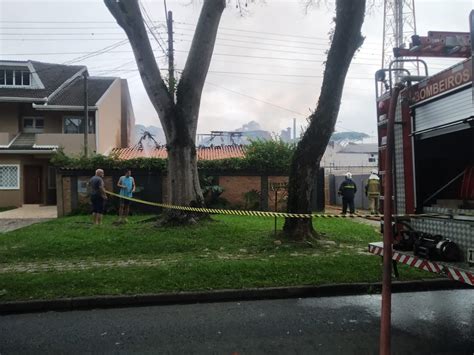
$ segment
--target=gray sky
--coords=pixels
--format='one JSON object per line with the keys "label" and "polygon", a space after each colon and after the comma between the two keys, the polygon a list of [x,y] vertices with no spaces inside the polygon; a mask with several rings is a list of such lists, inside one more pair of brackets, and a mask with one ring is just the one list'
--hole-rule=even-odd
{"label": "gray sky", "polygon": [[[223,13],[214,55],[202,98],[198,133],[205,133],[211,130],[233,130],[252,120],[259,122],[262,128],[274,132],[292,126],[292,119],[297,118],[298,126],[305,124],[305,118],[317,105],[326,51],[329,45],[328,34],[332,26],[333,9],[323,6],[305,15],[300,0],[267,0],[265,4],[249,5],[250,13],[242,19],[231,5]],[[62,63],[115,44],[126,38],[101,0],[63,1],[18,1],[0,0],[0,59],[31,60]],[[366,38],[364,45],[355,58],[348,74],[336,131],[352,130],[364,132],[374,136],[376,132],[373,73],[381,66],[383,7],[379,7],[367,15],[362,31]],[[157,115],[150,103],[140,80],[129,44],[125,43],[105,53],[78,60],[74,64],[87,64],[92,75],[120,76],[128,79],[137,123],[159,125]],[[425,36],[428,30],[468,31],[468,16],[472,6],[472,0],[415,0],[418,34]],[[175,1],[168,0],[168,9],[173,11],[175,27],[176,68],[183,68],[200,8],[199,2],[186,6],[187,0]],[[152,21],[164,21],[163,1],[142,0]],[[434,72],[458,60],[429,60]],[[158,34],[166,41],[164,22],[156,22]],[[151,40],[157,56],[165,56],[156,41]],[[167,68],[167,60],[163,58],[158,61],[161,68]]]}

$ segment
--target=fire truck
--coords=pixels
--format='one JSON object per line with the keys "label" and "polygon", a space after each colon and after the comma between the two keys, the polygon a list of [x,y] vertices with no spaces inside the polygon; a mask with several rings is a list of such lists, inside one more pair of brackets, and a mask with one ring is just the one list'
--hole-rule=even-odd
{"label": "fire truck", "polygon": [[[381,199],[385,196],[384,206],[390,208],[389,226],[386,219],[382,228],[391,228],[392,258],[395,272],[397,262],[431,272],[443,274],[452,279],[474,286],[474,109],[472,41],[474,22],[474,14],[470,13],[471,33],[449,32],[429,32],[427,36],[413,36],[409,48],[394,48],[396,58],[389,66],[376,72],[375,77],[379,156],[379,172],[382,186]],[[460,62],[433,75],[429,75],[424,57],[457,57]],[[369,252],[382,256],[385,244],[380,242],[369,243]],[[418,67],[422,75],[412,75]],[[390,194],[384,193],[390,184]]]}

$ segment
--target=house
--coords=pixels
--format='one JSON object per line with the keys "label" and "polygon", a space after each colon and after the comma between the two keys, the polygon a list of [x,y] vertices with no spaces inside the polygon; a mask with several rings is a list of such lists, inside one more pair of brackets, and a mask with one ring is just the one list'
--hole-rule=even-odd
{"label": "house", "polygon": [[[88,75],[87,66],[54,64],[32,61],[0,61],[0,206],[20,206],[24,204],[56,204],[55,171],[48,162],[57,149],[62,148],[68,154],[79,154],[83,152],[85,139],[84,128],[84,77]],[[134,117],[127,81],[116,77],[88,77],[87,82],[89,127],[88,128],[88,152],[107,154],[115,148],[128,146],[133,135]]]}
{"label": "house", "polygon": [[331,140],[328,145],[321,161],[321,166],[325,168],[327,174],[344,175],[348,170],[354,174],[370,174],[371,169],[377,169],[378,165],[378,148],[377,144],[365,143],[349,143],[345,145],[338,144]]}

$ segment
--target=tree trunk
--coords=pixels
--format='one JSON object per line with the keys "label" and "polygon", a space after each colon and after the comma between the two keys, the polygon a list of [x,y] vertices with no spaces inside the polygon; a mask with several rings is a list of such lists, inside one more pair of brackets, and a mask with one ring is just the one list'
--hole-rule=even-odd
{"label": "tree trunk", "polygon": [[[166,137],[168,154],[168,185],[169,203],[181,206],[204,206],[204,201],[199,182],[195,143],[195,139],[202,91],[211,61],[221,15],[226,5],[226,0],[204,0],[188,57],[178,85],[177,84],[176,99],[166,86],[161,76],[159,68],[156,62],[141,13],[138,0],[119,1],[115,0],[104,0],[107,7],[129,38],[143,83],[151,102],[158,114]],[[177,224],[191,222],[202,215],[175,210],[166,212],[163,222]]]}
{"label": "tree trunk", "polygon": [[[321,92],[316,110],[309,118],[309,125],[295,152],[290,169],[288,204],[288,212],[297,213],[311,213],[311,197],[313,181],[319,168],[320,162],[334,129],[338,114],[346,75],[355,52],[360,46],[364,39],[360,32],[364,17],[365,9],[365,0],[336,0],[336,24],[332,42],[328,54]],[[287,237],[297,240],[302,240],[316,235],[311,219],[302,219],[286,218],[283,230]]]}
{"label": "tree trunk", "polygon": [[[204,207],[204,200],[200,186],[197,165],[197,156],[194,141],[187,143],[176,143],[167,145],[168,158],[167,177],[168,202],[174,205],[183,206]],[[194,223],[199,219],[207,217],[207,214],[189,212],[170,209],[164,211],[164,215],[160,223],[162,225],[176,225]]]}

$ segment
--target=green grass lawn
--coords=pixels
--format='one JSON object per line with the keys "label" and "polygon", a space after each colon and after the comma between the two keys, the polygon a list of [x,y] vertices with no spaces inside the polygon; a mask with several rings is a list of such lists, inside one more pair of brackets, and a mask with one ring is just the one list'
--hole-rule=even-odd
{"label": "green grass lawn", "polygon": [[[34,225],[12,232],[0,235],[0,301],[13,300],[101,295],[151,293],[232,288],[261,287],[381,281],[381,258],[366,253],[368,242],[380,240],[380,236],[373,227],[347,220],[331,219],[315,219],[316,230],[324,234],[324,238],[312,247],[305,244],[287,243],[275,243],[272,219],[264,218],[229,216],[214,216],[212,221],[206,221],[194,226],[175,228],[156,228],[153,223],[142,222],[147,216],[133,217],[128,225],[114,226],[114,217],[106,217],[104,226],[92,226],[87,216],[74,216]],[[431,274],[417,270],[400,267],[400,273],[403,280],[429,278]]]}

